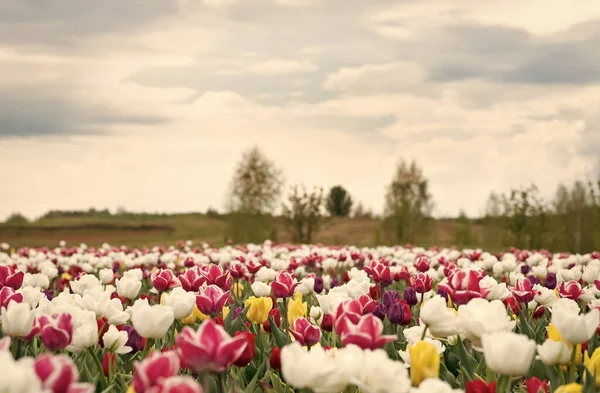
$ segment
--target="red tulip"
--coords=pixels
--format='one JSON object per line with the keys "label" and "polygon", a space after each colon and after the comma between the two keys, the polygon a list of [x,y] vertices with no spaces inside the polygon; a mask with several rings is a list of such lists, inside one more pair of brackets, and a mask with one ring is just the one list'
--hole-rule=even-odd
{"label": "red tulip", "polygon": [[106,352],[103,358],[102,363],[103,372],[105,376],[109,376],[111,367],[114,367],[116,360],[116,356],[114,353],[110,352]]}
{"label": "red tulip", "polygon": [[560,296],[564,298],[568,298],[577,301],[584,293],[579,282],[573,281],[566,282],[562,281],[559,285],[558,291]]}
{"label": "red tulip", "polygon": [[206,282],[206,278],[198,272],[196,268],[186,270],[183,274],[179,275],[178,279],[179,279],[182,287],[185,291],[190,292],[198,292],[201,286]]}
{"label": "red tulip", "polygon": [[295,289],[299,284],[292,276],[289,272],[285,271],[279,271],[276,275],[274,280],[271,284],[272,291],[275,297],[280,298],[285,298],[294,296]]}
{"label": "red tulip", "polygon": [[12,267],[7,265],[0,265],[0,288],[5,287],[9,287],[13,289],[18,289],[22,286],[24,275],[24,271],[16,270]]}
{"label": "red tulip", "polygon": [[207,284],[211,285],[215,285],[225,291],[231,289],[232,278],[228,271],[224,271],[223,268],[218,265],[210,264],[207,270],[200,272],[205,277]]}
{"label": "red tulip", "polygon": [[377,283],[383,283],[384,285],[388,285],[392,283],[393,279],[390,268],[382,263],[376,261],[372,261],[370,265],[363,268],[373,279]]}
{"label": "red tulip", "polygon": [[245,330],[241,331],[237,331],[233,337],[239,336],[243,336],[247,341],[247,345],[244,351],[241,355],[233,364],[240,367],[244,367],[248,365],[253,360],[255,353],[255,348],[254,344],[255,338],[255,334]]}
{"label": "red tulip", "polygon": [[269,362],[270,367],[275,370],[277,370],[281,368],[281,364],[280,349],[277,347],[273,347],[271,351]]}
{"label": "red tulip", "polygon": [[67,347],[71,342],[73,330],[72,317],[69,313],[61,313],[63,314],[48,316],[41,316],[39,320],[41,340],[46,348],[51,351],[58,351]]}
{"label": "red tulip", "polygon": [[21,293],[16,293],[14,289],[10,287],[6,286],[0,289],[0,308],[4,307],[7,308],[10,301],[14,301],[18,303],[20,303],[23,301],[23,297]]}
{"label": "red tulip", "polygon": [[151,274],[151,279],[153,287],[157,290],[161,292],[167,291],[167,290],[181,285],[179,280],[173,273],[170,269],[160,269]]}
{"label": "red tulip", "polygon": [[362,295],[357,299],[360,304],[362,308],[362,312],[363,316],[365,314],[372,313],[375,309],[378,303],[374,300],[368,295]]}
{"label": "red tulip", "polygon": [[527,380],[526,381],[526,385],[527,393],[548,393],[548,383],[546,380],[542,381],[536,377],[533,377]]}
{"label": "red tulip", "polygon": [[253,275],[257,273],[263,266],[262,264],[254,262],[253,260],[250,260],[246,262],[246,268],[248,269],[249,273]]}
{"label": "red tulip", "polygon": [[[277,308],[273,308],[269,311],[268,316],[269,318],[265,321],[262,325],[265,331],[270,333],[271,331],[270,320],[268,319],[273,318],[274,322],[277,327],[280,327],[281,322],[281,318],[279,309]],[[272,303],[275,304],[275,302]]]}
{"label": "red tulip", "polygon": [[481,380],[475,380],[473,381],[468,381],[466,384],[466,393],[496,393],[496,382],[494,381],[489,384],[489,385],[485,382]]}
{"label": "red tulip", "polygon": [[332,332],[333,330],[334,321],[334,317],[330,314],[324,314],[321,323],[321,327],[323,331]]}
{"label": "red tulip", "polygon": [[199,374],[205,372],[222,372],[231,366],[243,353],[247,345],[247,340],[244,336],[230,337],[227,333],[224,328],[218,325],[212,319],[206,319],[196,332],[189,326],[185,326],[177,338],[178,352],[182,362],[182,366],[187,368]]}
{"label": "red tulip", "polygon": [[79,373],[77,367],[74,362],[69,356],[63,355],[58,355],[54,356],[49,353],[44,353],[36,357],[34,367],[37,375],[42,383],[43,388],[51,391],[54,393],[65,393],[68,391],[68,387],[79,379]]}
{"label": "red tulip", "polygon": [[429,292],[432,288],[433,283],[432,279],[428,274],[424,273],[419,273],[415,276],[410,277],[410,284],[413,289],[418,293],[424,293]]}
{"label": "red tulip", "polygon": [[145,391],[145,393],[203,393],[203,390],[200,384],[191,377],[187,376],[174,376],[160,380],[157,385]]}
{"label": "red tulip", "polygon": [[425,256],[419,256],[416,261],[414,265],[418,272],[427,272],[430,268],[430,259]]}
{"label": "red tulip", "polygon": [[210,315],[216,314],[221,312],[225,303],[229,300],[230,296],[230,291],[224,291],[219,287],[215,285],[209,285],[206,289],[196,296],[196,304],[198,308],[203,314]]}
{"label": "red tulip", "polygon": [[307,319],[303,318],[298,318],[294,323],[293,329],[290,329],[290,332],[293,336],[302,346],[306,346],[310,347],[318,343],[321,337],[321,331],[319,327],[311,325]]}
{"label": "red tulip", "polygon": [[179,358],[177,353],[172,351],[163,353],[155,351],[151,353],[148,357],[140,362],[134,362],[134,370],[132,383],[135,391],[138,392],[146,392],[152,387],[157,385],[159,380],[171,377],[177,375],[179,367]]}
{"label": "red tulip", "polygon": [[449,273],[448,281],[439,283],[437,288],[446,292],[454,303],[460,305],[468,303],[472,298],[485,298],[489,292],[489,290],[479,286],[479,282],[485,275],[485,271],[465,270],[455,269]]}
{"label": "red tulip", "polygon": [[528,303],[532,301],[537,293],[533,288],[532,284],[530,280],[526,278],[518,278],[513,289],[511,287],[511,291],[516,300],[522,303]]}
{"label": "red tulip", "polygon": [[353,344],[363,349],[375,349],[382,348],[386,343],[396,341],[398,336],[392,335],[380,335],[383,331],[383,322],[372,314],[369,314],[362,316],[357,324],[348,324],[345,332],[341,334],[342,343],[345,346]]}

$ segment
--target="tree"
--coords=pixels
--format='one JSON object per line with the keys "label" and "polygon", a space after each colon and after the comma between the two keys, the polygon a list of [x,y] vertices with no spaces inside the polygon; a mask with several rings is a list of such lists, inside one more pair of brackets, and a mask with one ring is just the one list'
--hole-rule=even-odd
{"label": "tree", "polygon": [[258,147],[254,147],[244,153],[242,159],[237,165],[235,173],[231,182],[228,203],[228,211],[233,212],[255,214],[265,214],[272,213],[280,198],[283,180],[280,170],[276,168],[275,164],[271,161],[260,151]]}
{"label": "tree", "polygon": [[553,204],[555,214],[558,221],[557,225],[560,230],[557,235],[561,247],[572,252],[588,252],[594,250],[595,242],[594,230],[596,226],[596,217],[595,207],[596,199],[594,191],[590,184],[587,185],[581,181],[575,182],[570,190],[565,185],[561,184],[558,186],[555,198]]}
{"label": "tree", "polygon": [[328,195],[326,202],[326,208],[331,216],[340,217],[348,217],[352,209],[353,201],[347,190],[342,187],[343,186],[338,185],[331,188]]}
{"label": "tree", "polygon": [[11,224],[25,224],[29,222],[29,220],[23,215],[20,213],[17,212],[13,213],[7,218],[5,222]]}
{"label": "tree", "polygon": [[373,212],[370,210],[365,208],[362,203],[359,202],[356,206],[352,214],[353,218],[362,219],[372,219],[373,217]]}
{"label": "tree", "polygon": [[407,242],[411,243],[415,242],[417,235],[424,231],[424,225],[433,208],[432,197],[428,190],[428,182],[424,177],[422,170],[414,161],[409,165],[406,161],[402,161],[397,167],[396,172],[392,181],[388,187],[385,199],[385,203],[384,216],[388,222],[391,222],[394,230],[396,241],[403,243]]}
{"label": "tree", "polygon": [[469,246],[473,244],[472,225],[470,220],[464,211],[460,211],[459,217],[456,222],[455,234],[455,238],[454,243],[461,246]]}
{"label": "tree", "polygon": [[287,204],[283,204],[283,214],[285,221],[286,227],[292,236],[292,240],[297,243],[301,243],[310,244],[314,235],[318,230],[320,226],[322,217],[323,195],[322,189],[316,189],[309,193],[303,185],[300,190],[298,186],[294,186],[288,198]]}
{"label": "tree", "polygon": [[281,172],[258,148],[254,147],[244,153],[242,159],[238,164],[231,182],[227,203],[228,217],[228,226],[227,237],[239,243],[261,242],[270,238],[275,234],[274,229],[275,224],[272,214],[280,199],[283,180]]}
{"label": "tree", "polygon": [[510,194],[503,196],[505,222],[507,228],[513,236],[514,245],[519,248],[540,248],[544,240],[545,232],[547,229],[547,210],[545,204],[541,198],[537,187],[533,183],[531,186],[512,189]]}

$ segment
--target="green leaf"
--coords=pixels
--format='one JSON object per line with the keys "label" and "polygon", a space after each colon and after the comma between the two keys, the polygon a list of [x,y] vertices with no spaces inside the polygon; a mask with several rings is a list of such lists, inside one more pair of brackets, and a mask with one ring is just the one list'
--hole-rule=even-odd
{"label": "green leaf", "polygon": [[548,376],[552,390],[555,390],[560,384],[558,375],[555,368],[552,366],[545,366],[546,371],[546,375]]}
{"label": "green leaf", "polygon": [[268,373],[270,377],[271,383],[273,387],[273,391],[274,390],[278,393],[284,393],[286,390],[286,388],[282,381],[281,381],[277,375],[272,372],[269,371]]}
{"label": "green leaf", "polygon": [[[241,331],[245,329],[245,322],[247,311],[248,313],[249,306],[245,308],[244,309],[241,313],[231,324],[227,331],[232,337],[237,331]],[[231,315],[232,311],[227,316]]]}
{"label": "green leaf", "polygon": [[272,332],[276,343],[279,348],[281,348],[286,345],[290,343],[292,341],[286,335],[275,323],[273,318],[269,316],[269,321],[271,329]]}
{"label": "green leaf", "polygon": [[476,366],[476,361],[472,355],[467,352],[466,348],[462,339],[458,338],[458,344],[457,342],[458,352],[459,364],[463,366],[461,368],[465,374],[468,378],[468,380],[473,380],[474,376],[473,372]]}
{"label": "green leaf", "polygon": [[441,362],[440,367],[440,375],[441,379],[445,381],[451,385],[454,389],[460,388],[460,383],[454,375],[447,369],[445,364]]}
{"label": "green leaf", "polygon": [[244,393],[253,393],[257,387],[257,383],[261,374],[263,374],[266,369],[266,367],[267,363],[265,361],[258,369],[254,375],[254,376],[246,386]]}

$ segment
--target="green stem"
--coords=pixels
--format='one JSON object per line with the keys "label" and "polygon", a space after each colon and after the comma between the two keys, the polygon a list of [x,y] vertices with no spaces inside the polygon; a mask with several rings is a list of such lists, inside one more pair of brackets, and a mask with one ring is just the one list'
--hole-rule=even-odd
{"label": "green stem", "polygon": [[100,375],[103,382],[103,387],[108,385],[103,369],[102,364],[100,360],[97,356],[94,351],[91,347],[88,347],[87,350],[88,352],[91,356],[97,368],[98,374]]}
{"label": "green stem", "polygon": [[[567,377],[567,381],[570,382],[571,382],[571,376],[572,375],[575,368],[576,353],[577,349],[577,345],[573,345],[572,353],[571,356],[571,360],[569,364]],[[572,382],[576,382],[577,381],[572,381]]]}
{"label": "green stem", "polygon": [[218,393],[225,393],[226,391],[226,389],[225,382],[227,378],[227,374],[226,372],[222,372],[217,375],[217,380]]}
{"label": "green stem", "polygon": [[284,330],[286,334],[286,337],[289,337],[288,315],[287,304],[287,298],[284,298],[282,310],[283,322]]}
{"label": "green stem", "polygon": [[428,325],[425,325],[424,330],[423,328],[423,332],[421,336],[421,340],[420,338],[421,341],[425,339],[427,330],[428,329]]}

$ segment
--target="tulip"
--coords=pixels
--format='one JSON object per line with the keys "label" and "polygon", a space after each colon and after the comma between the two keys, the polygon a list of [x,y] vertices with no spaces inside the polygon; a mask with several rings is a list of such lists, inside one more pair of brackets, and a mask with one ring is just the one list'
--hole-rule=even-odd
{"label": "tulip", "polygon": [[151,278],[152,284],[154,288],[160,292],[163,292],[175,287],[180,286],[181,284],[178,278],[174,276],[173,271],[169,269],[160,269],[152,273]]}
{"label": "tulip", "polygon": [[556,275],[553,273],[548,273],[545,278],[544,282],[544,286],[549,289],[554,289],[556,288],[557,280]]}
{"label": "tulip", "polygon": [[543,364],[551,366],[560,364],[563,365],[569,363],[571,356],[572,351],[566,343],[562,341],[556,341],[551,339],[547,339],[542,345],[537,345],[537,350],[539,357]]}
{"label": "tulip", "polygon": [[504,305],[500,300],[489,301],[478,298],[474,298],[467,304],[459,306],[458,311],[459,322],[462,333],[470,340],[473,347],[477,350],[481,350],[481,338],[484,334],[489,333],[503,331],[508,332],[514,330],[517,323],[508,316]]}
{"label": "tulip", "polygon": [[112,269],[107,268],[105,269],[101,269],[98,273],[100,280],[104,285],[108,284],[112,281],[114,277],[114,273]]}
{"label": "tulip", "polygon": [[12,340],[10,336],[6,336],[1,339],[0,340],[0,351],[4,351],[9,350],[11,346]]}
{"label": "tulip", "polygon": [[7,308],[11,300],[17,303],[21,303],[23,300],[23,294],[15,292],[13,288],[7,286],[0,288],[0,308]]}
{"label": "tulip", "polygon": [[582,393],[584,387],[580,384],[574,383],[570,383],[568,384],[559,386],[555,391],[554,389],[554,393]]}
{"label": "tulip", "polygon": [[407,287],[404,292],[403,294],[403,298],[407,303],[409,306],[413,306],[417,304],[418,302],[416,291],[413,287]]}
{"label": "tulip", "polygon": [[271,352],[269,360],[269,364],[271,368],[275,370],[279,370],[281,367],[281,360],[280,349],[277,347],[272,347]]}
{"label": "tulip", "polygon": [[595,376],[595,383],[596,389],[600,389],[600,348],[596,348],[590,358],[587,353],[585,353],[584,364],[585,366],[592,376]]}
{"label": "tulip", "polygon": [[538,293],[537,291],[533,289],[533,286],[530,280],[526,278],[519,278],[515,284],[515,288],[511,288],[511,291],[516,300],[517,300],[521,303],[527,303],[531,302]]}
{"label": "tulip", "polygon": [[41,316],[39,319],[41,340],[47,349],[53,351],[59,351],[67,347],[71,343],[73,332],[72,314],[63,313],[62,314],[49,316]]}
{"label": "tulip", "polygon": [[277,327],[280,327],[281,322],[281,318],[279,309],[277,308],[272,308],[269,312],[267,320],[262,324],[263,328],[266,332],[271,332],[270,320],[268,319],[273,318],[274,322]]}
{"label": "tulip", "polygon": [[4,265],[0,265],[0,288],[9,287],[15,290],[19,289],[22,285],[24,277],[24,271],[16,270],[10,266]]}
{"label": "tulip", "polygon": [[346,346],[353,344],[363,349],[376,349],[381,348],[388,342],[396,341],[397,337],[393,335],[380,335],[383,331],[383,322],[372,314],[368,314],[361,317],[357,324],[347,324],[345,331],[341,333],[341,337],[343,345]]}
{"label": "tulip", "polygon": [[419,342],[408,347],[408,351],[410,355],[410,375],[413,386],[419,386],[426,378],[437,378],[439,374],[440,364],[440,356],[436,347],[432,344],[426,341],[419,341]]}
{"label": "tulip", "polygon": [[204,393],[204,392],[200,384],[191,377],[187,376],[173,376],[171,377],[165,378],[159,381],[156,386],[146,391],[148,393]]}
{"label": "tulip", "polygon": [[77,367],[72,359],[65,355],[53,355],[49,353],[43,353],[36,358],[34,367],[36,373],[42,384],[43,388],[49,390],[53,393],[67,393],[70,385],[79,380],[79,373]]}
{"label": "tulip", "polygon": [[268,296],[271,294],[271,286],[260,281],[254,281],[256,282],[252,283],[251,288],[254,294],[255,295],[259,297]]}
{"label": "tulip", "polygon": [[125,346],[132,348],[131,353],[136,353],[144,347],[145,341],[137,332],[133,326],[127,325],[123,327],[123,331],[127,332],[128,336],[127,343],[126,341]]}
{"label": "tulip", "polygon": [[286,271],[279,271],[271,284],[271,288],[275,297],[280,298],[287,298],[293,296],[296,288],[299,284],[292,276],[291,274]]}
{"label": "tulip", "polygon": [[548,382],[544,380],[545,381],[541,381],[539,378],[535,377],[526,380],[526,385],[527,393],[548,393]]}
{"label": "tulip", "polygon": [[118,354],[125,354],[131,352],[132,348],[126,345],[129,338],[127,331],[119,331],[114,325],[110,325],[110,326],[106,332],[102,337],[104,348],[108,349],[111,352]]}
{"label": "tulip", "polygon": [[432,288],[433,283],[432,279],[428,274],[422,273],[418,273],[417,275],[410,278],[410,282],[411,286],[416,293],[423,294],[430,291]]}
{"label": "tulip", "polygon": [[383,321],[386,318],[387,314],[387,307],[382,303],[378,303],[376,306],[375,310],[373,312],[374,315]]}
{"label": "tulip", "polygon": [[438,337],[447,337],[458,334],[460,330],[460,320],[456,314],[452,310],[448,308],[446,302],[443,297],[437,295],[424,303],[419,314],[420,320],[422,322],[426,325],[433,336]]}
{"label": "tulip", "polygon": [[140,362],[136,361],[133,364],[134,369],[132,382],[135,392],[146,392],[151,388],[157,385],[159,381],[177,375],[179,367],[179,358],[176,352],[171,351],[169,352],[153,352],[145,359]]}
{"label": "tulip", "polygon": [[162,293],[161,303],[172,308],[174,315],[174,319],[181,319],[186,317],[190,315],[193,310],[195,303],[196,297],[193,293],[187,292],[182,288],[178,287],[173,289],[170,293]]}
{"label": "tulip", "polygon": [[224,291],[219,287],[215,285],[209,285],[200,294],[196,296],[196,304],[199,310],[204,314],[209,315],[213,315],[221,312],[225,303],[229,300],[230,296],[230,291]]}
{"label": "tulip", "polygon": [[245,301],[244,305],[249,308],[246,316],[249,321],[254,323],[261,324],[265,323],[268,319],[269,314],[273,306],[273,302],[271,298],[267,297],[261,297],[257,298],[253,296],[251,296]]}
{"label": "tulip", "polygon": [[564,281],[559,284],[558,290],[559,294],[562,298],[568,298],[576,301],[585,293],[582,289],[580,284],[575,281],[564,282]]}
{"label": "tulip", "polygon": [[414,265],[417,270],[418,271],[423,273],[427,272],[430,268],[430,259],[425,256],[422,256],[418,257]]}
{"label": "tulip", "polygon": [[412,314],[409,305],[403,300],[402,300],[390,306],[387,311],[387,316],[389,320],[392,324],[406,325],[409,324],[412,319]]}
{"label": "tulip", "polygon": [[484,381],[479,379],[472,381],[467,381],[465,393],[496,393],[496,381],[493,381],[488,384]]}
{"label": "tulip", "polygon": [[232,277],[228,271],[224,271],[222,267],[218,265],[211,264],[206,271],[202,271],[201,274],[205,277],[207,285],[216,285],[224,291],[228,291],[231,287]]}
{"label": "tulip", "polygon": [[243,336],[247,341],[247,345],[244,351],[240,356],[233,364],[240,367],[244,367],[248,365],[253,360],[255,353],[255,344],[254,346],[255,338],[255,334],[245,330],[236,332],[234,336]]}
{"label": "tulip", "polygon": [[115,281],[116,286],[117,290],[117,294],[121,297],[128,299],[133,299],[137,298],[140,291],[142,285],[141,281],[131,277],[125,276],[124,277]]}
{"label": "tulip", "polygon": [[83,273],[83,275],[79,275],[74,281],[69,282],[71,288],[73,292],[81,296],[83,296],[86,291],[91,290],[102,285],[99,279],[95,275],[87,274]]}
{"label": "tulip", "polygon": [[202,286],[206,282],[206,278],[195,269],[188,269],[182,274],[178,277],[180,281],[182,287],[184,291],[191,292],[198,292]]}
{"label": "tulip", "polygon": [[348,300],[339,304],[338,308],[337,308],[334,320],[334,328],[337,334],[342,334],[346,330],[346,326],[348,323],[355,324],[359,321],[362,315],[362,307],[360,303],[356,301],[352,300]]}
{"label": "tulip", "polygon": [[318,294],[322,293],[322,292],[324,288],[324,282],[322,277],[316,277],[314,283],[314,292]]}
{"label": "tulip", "polygon": [[288,306],[287,310],[288,316],[288,326],[293,326],[295,321],[299,318],[308,316],[307,315],[308,310],[307,306],[307,302],[302,302],[302,298],[301,295],[294,298],[293,300],[291,299],[288,300]]}
{"label": "tulip", "polygon": [[535,356],[536,346],[535,341],[530,339],[526,336],[513,333],[501,331],[489,334],[485,334],[482,338],[483,351],[487,366],[492,370],[501,375],[512,376],[519,376],[527,374]]}
{"label": "tulip", "polygon": [[147,338],[151,338],[158,339],[163,337],[171,326],[174,320],[173,310],[169,307],[160,305],[154,305],[152,306],[144,305],[132,311],[131,323],[140,336]]}
{"label": "tulip", "polygon": [[377,283],[381,283],[386,286],[391,284],[393,281],[393,279],[390,268],[382,263],[374,261],[372,261],[370,265],[363,268],[373,279],[373,281]]}
{"label": "tulip", "polygon": [[303,318],[299,318],[294,321],[293,329],[290,329],[290,332],[293,336],[302,346],[306,346],[310,347],[314,345],[320,341],[321,335],[321,330],[316,326],[311,325],[307,319]]}
{"label": "tulip", "polygon": [[594,309],[584,315],[579,315],[579,309],[573,309],[566,303],[557,302],[552,308],[552,314],[551,323],[555,326],[557,330],[567,343],[574,345],[583,343],[589,340],[594,334],[599,323],[600,317],[598,309]]}
{"label": "tulip", "polygon": [[321,323],[321,327],[323,331],[332,332],[334,327],[334,317],[330,314],[324,314]]}
{"label": "tulip", "polygon": [[187,368],[199,374],[203,372],[222,372],[228,368],[243,354],[247,344],[247,339],[243,336],[230,337],[223,328],[210,319],[206,319],[196,332],[188,326],[185,326],[177,338],[178,353],[182,361],[182,366]]}
{"label": "tulip", "polygon": [[461,305],[469,303],[472,299],[479,298],[485,298],[489,292],[489,289],[480,287],[479,283],[485,275],[485,271],[480,271],[470,270],[468,271],[456,269],[450,273],[447,282],[440,282],[437,287],[448,293],[452,301],[456,304]]}

